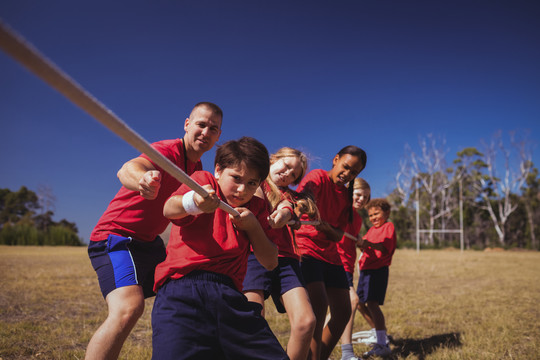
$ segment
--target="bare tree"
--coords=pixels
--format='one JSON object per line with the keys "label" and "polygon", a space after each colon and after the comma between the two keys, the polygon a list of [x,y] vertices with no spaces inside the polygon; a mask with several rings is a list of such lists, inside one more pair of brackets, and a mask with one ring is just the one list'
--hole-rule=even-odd
{"label": "bare tree", "polygon": [[56,198],[52,189],[49,185],[45,184],[39,184],[37,188],[38,203],[41,207],[42,213],[48,213],[49,211],[54,212],[55,206]]}
{"label": "bare tree", "polygon": [[[427,209],[428,215],[429,243],[433,245],[433,230],[438,219],[443,219],[449,216],[456,205],[452,200],[451,193],[448,189],[455,184],[455,178],[451,177],[447,167],[446,158],[448,151],[445,147],[446,142],[444,138],[438,142],[432,134],[428,134],[425,138],[419,137],[419,143],[421,154],[416,154],[407,143],[405,149],[406,154],[400,163],[400,169],[396,176],[397,193],[404,203],[410,201],[412,194],[416,191],[422,190],[423,195],[422,199]],[[416,197],[419,204],[421,199],[418,193]]]}
{"label": "bare tree", "polygon": [[[526,139],[516,140],[515,132],[510,132],[510,147],[505,146],[503,139],[502,132],[498,131],[493,137],[489,144],[484,143],[484,162],[486,166],[486,176],[479,177],[480,187],[480,195],[483,200],[481,207],[488,212],[498,236],[500,245],[505,245],[505,225],[510,215],[515,211],[518,206],[518,201],[512,199],[511,194],[517,193],[522,187],[532,169],[532,153],[529,147],[530,143]],[[499,169],[502,164],[502,170]]]}

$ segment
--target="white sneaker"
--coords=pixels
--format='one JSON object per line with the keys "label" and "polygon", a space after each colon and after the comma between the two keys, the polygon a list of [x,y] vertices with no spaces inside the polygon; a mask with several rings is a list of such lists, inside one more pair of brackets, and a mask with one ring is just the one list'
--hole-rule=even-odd
{"label": "white sneaker", "polygon": [[370,337],[374,335],[375,334],[373,330],[368,330],[364,331],[360,331],[352,334],[352,340],[356,340],[357,339]]}
{"label": "white sneaker", "polygon": [[377,337],[373,334],[368,337],[363,338],[359,338],[355,341],[358,343],[367,344],[373,344],[377,343]]}
{"label": "white sneaker", "polygon": [[363,356],[366,357],[375,356],[373,355],[384,357],[391,355],[391,350],[388,345],[373,344],[372,346],[372,350],[369,351],[364,353]]}
{"label": "white sneaker", "polygon": [[[376,344],[377,342],[377,337],[374,335],[369,336],[371,337],[363,338],[358,338],[356,341],[356,343],[368,344]],[[392,339],[390,335],[387,335],[386,340],[386,344],[389,345]]]}

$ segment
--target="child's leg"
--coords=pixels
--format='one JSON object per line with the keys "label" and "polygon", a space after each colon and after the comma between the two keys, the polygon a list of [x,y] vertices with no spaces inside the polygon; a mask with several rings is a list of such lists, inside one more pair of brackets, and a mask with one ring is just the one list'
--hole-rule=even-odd
{"label": "child's leg", "polygon": [[248,258],[248,264],[246,273],[243,284],[244,294],[250,302],[254,302],[259,304],[263,307],[261,314],[264,318],[264,303],[267,296],[265,298],[265,290],[270,291],[271,281],[271,272],[265,269],[258,261],[253,253],[251,253]]}
{"label": "child's leg", "polygon": [[350,286],[349,291],[349,296],[351,304],[351,315],[349,321],[346,326],[341,339],[341,344],[352,344],[352,338],[354,318],[356,310],[359,304],[359,299],[357,294],[354,288]]}
{"label": "child's leg", "polygon": [[264,295],[264,291],[262,290],[252,290],[244,292],[244,294],[248,300],[248,301],[257,303],[261,305],[262,307],[261,316],[265,317],[264,310],[264,300],[265,302]]}
{"label": "child's leg", "polygon": [[377,301],[368,301],[366,304],[367,308],[369,311],[371,315],[373,321],[374,327],[377,330],[386,330],[385,321],[385,319],[382,311]]}
{"label": "child's leg", "polygon": [[326,292],[326,288],[323,281],[318,281],[307,284],[306,288],[308,292],[314,314],[316,319],[316,323],[310,347],[310,358],[313,360],[320,360],[321,343],[326,314],[328,307],[328,300]]}
{"label": "child's leg", "polygon": [[324,329],[322,334],[321,349],[321,359],[328,359],[332,351],[339,340],[351,316],[351,306],[349,296],[349,290],[341,288],[326,288],[327,295],[330,308],[331,318],[327,325]]}
{"label": "child's leg", "polygon": [[371,313],[374,321],[376,332],[377,344],[387,346],[387,335],[384,315],[378,303],[374,301],[368,301],[367,306]]}
{"label": "child's leg", "polygon": [[287,347],[287,353],[291,360],[300,359],[304,360],[307,358],[316,324],[316,319],[309,298],[307,291],[304,287],[298,287],[288,291],[282,295],[282,300],[289,318],[291,330],[290,336]]}
{"label": "child's leg", "polygon": [[375,324],[373,320],[372,316],[366,304],[360,302],[358,305],[358,309],[359,311],[370,327],[372,329],[376,328],[375,327]]}

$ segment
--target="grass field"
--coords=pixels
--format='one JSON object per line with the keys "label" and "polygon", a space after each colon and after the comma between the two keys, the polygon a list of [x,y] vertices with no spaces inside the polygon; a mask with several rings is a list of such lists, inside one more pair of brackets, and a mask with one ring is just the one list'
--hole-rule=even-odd
{"label": "grass field", "polygon": [[[392,359],[540,359],[540,252],[489,252],[429,251],[397,250],[390,272],[390,279],[386,302],[383,307],[389,332],[394,338]],[[15,359],[83,359],[86,343],[107,314],[93,270],[86,254],[86,248],[54,247],[12,247],[0,246],[0,360]],[[150,316],[153,300],[147,300],[145,313],[123,348],[121,359],[149,359],[151,355],[151,333]],[[289,326],[286,315],[277,314],[272,303],[267,301],[267,320],[282,344],[287,342]],[[368,329],[358,314],[355,321],[355,331]],[[356,355],[368,349],[365,345],[355,344]],[[332,354],[332,359],[340,359],[339,344]]]}

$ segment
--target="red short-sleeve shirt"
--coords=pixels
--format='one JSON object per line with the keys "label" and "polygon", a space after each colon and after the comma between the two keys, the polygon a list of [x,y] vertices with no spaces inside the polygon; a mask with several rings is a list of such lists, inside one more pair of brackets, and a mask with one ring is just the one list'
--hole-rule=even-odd
{"label": "red short-sleeve shirt", "polygon": [[[155,292],[168,279],[178,279],[195,270],[201,270],[223,274],[231,278],[240,292],[247,268],[247,262],[251,244],[245,232],[237,230],[230,220],[228,213],[218,208],[214,213],[205,213],[195,216],[190,216],[177,220],[172,220],[173,224],[167,249],[167,255],[166,260],[158,265],[155,272]],[[266,202],[262,199],[254,196],[248,203],[242,206],[247,208],[257,217],[263,228],[268,227]],[[222,202],[224,197],[213,175],[205,171],[194,172],[192,178],[201,185],[210,184],[215,190]],[[186,185],[182,186],[170,196],[186,194],[190,189]]]}
{"label": "red short-sleeve shirt", "polygon": [[392,258],[396,248],[396,236],[394,226],[392,222],[386,222],[380,228],[371,227],[363,238],[374,243],[382,243],[388,252],[384,253],[376,249],[368,248],[364,250],[359,260],[359,266],[360,270],[377,269],[386,266],[390,266]]}
{"label": "red short-sleeve shirt", "polygon": [[[163,208],[165,201],[169,198],[171,193],[179,187],[180,182],[152,162],[144,153],[141,157],[150,160],[162,176],[161,183],[157,198],[153,200],[144,199],[138,192],[130,190],[122,186],[101,217],[90,235],[90,241],[97,241],[106,240],[109,234],[130,237],[143,241],[152,241],[165,230],[170,221],[163,216]],[[164,140],[152,144],[152,146],[189,175],[195,171],[203,169],[201,162],[193,163],[189,161],[185,155],[181,139]]]}
{"label": "red short-sleeve shirt", "polygon": [[[326,171],[320,169],[316,169],[309,172],[302,180],[297,189],[298,192],[308,192],[313,194],[322,219],[334,227],[345,231],[347,223],[350,205],[347,187],[333,183]],[[299,251],[302,256],[309,256],[322,261],[337,265],[341,265],[341,259],[338,252],[336,242],[328,239],[324,233],[317,230],[314,226],[308,225],[303,225],[296,232],[296,237]],[[303,215],[302,220],[307,220],[307,215]]]}

